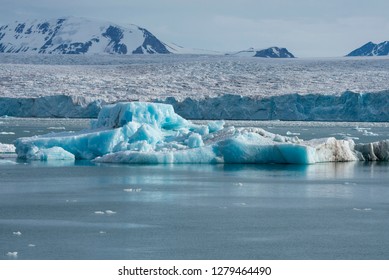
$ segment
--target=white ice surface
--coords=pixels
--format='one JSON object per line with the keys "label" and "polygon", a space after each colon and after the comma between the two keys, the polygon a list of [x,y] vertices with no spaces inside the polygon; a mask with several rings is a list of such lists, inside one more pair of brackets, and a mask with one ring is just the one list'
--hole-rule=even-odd
{"label": "white ice surface", "polygon": [[[284,60],[222,56],[176,55],[159,55],[142,57],[82,55],[20,55],[0,54],[0,116],[4,114],[25,117],[96,117],[101,103],[96,103],[88,109],[87,105],[96,100],[102,100],[107,102],[130,101],[159,101],[173,105],[176,111],[185,118],[202,119],[271,119],[294,120],[379,121],[389,121],[389,114],[385,107],[380,104],[389,104],[389,91],[387,83],[389,79],[389,58],[352,58],[322,59],[302,59]],[[43,98],[43,99],[24,101],[19,98]],[[348,89],[356,94],[344,94]],[[62,94],[56,99],[47,97]],[[3,99],[11,96],[15,101]],[[72,97],[66,101],[63,95]]]}
{"label": "white ice surface", "polygon": [[0,154],[3,153],[14,153],[15,151],[15,146],[12,144],[6,144],[0,143]]}

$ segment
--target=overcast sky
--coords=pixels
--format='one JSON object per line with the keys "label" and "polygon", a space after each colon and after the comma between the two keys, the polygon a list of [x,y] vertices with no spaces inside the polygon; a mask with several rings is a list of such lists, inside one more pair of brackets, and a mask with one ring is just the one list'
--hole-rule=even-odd
{"label": "overcast sky", "polygon": [[356,48],[369,41],[378,43],[389,39],[389,0],[383,0],[287,0],[144,0],[0,0],[0,25],[16,20],[35,19],[47,19],[65,16],[77,16],[111,21],[118,24],[125,24],[132,23],[147,29],[163,41],[171,42],[188,47],[222,51],[237,51],[252,47],[257,48],[264,48],[272,46],[285,47],[298,57],[330,57],[343,56]]}

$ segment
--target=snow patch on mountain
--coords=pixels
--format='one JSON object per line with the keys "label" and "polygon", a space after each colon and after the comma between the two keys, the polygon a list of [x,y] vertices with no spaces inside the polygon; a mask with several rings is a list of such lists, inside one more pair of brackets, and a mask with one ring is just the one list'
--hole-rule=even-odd
{"label": "snow patch on mountain", "polygon": [[385,56],[389,55],[389,41],[385,41],[378,44],[372,43],[374,42],[369,42],[359,48],[358,48],[351,52],[347,55],[345,56]]}
{"label": "snow patch on mountain", "polygon": [[170,52],[163,43],[147,30],[138,26],[132,24],[125,27],[120,26],[113,23],[74,17],[66,17],[58,19],[25,21],[23,22],[17,21],[0,27],[0,53],[29,53],[52,54],[153,54],[155,53],[166,54]]}
{"label": "snow patch on mountain", "polygon": [[259,49],[251,48],[246,50],[235,52],[227,53],[226,55],[238,56],[243,57],[254,57],[275,58],[292,58],[296,57],[285,48],[273,47],[269,47],[271,48],[263,49]]}

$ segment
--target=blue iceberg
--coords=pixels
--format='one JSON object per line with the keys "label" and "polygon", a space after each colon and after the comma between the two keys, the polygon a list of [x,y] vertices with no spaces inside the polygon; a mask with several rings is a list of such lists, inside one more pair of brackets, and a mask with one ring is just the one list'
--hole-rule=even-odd
{"label": "blue iceberg", "polygon": [[243,128],[225,127],[224,121],[214,121],[204,125],[197,125],[175,113],[173,107],[167,104],[140,102],[127,102],[104,106],[98,116],[97,120],[92,121],[90,129],[75,133],[63,132],[25,138],[20,138],[15,141],[16,152],[21,159],[36,160],[76,160],[83,159],[92,160],[96,162],[142,164],[204,163],[248,163],[311,164],[319,162],[338,161],[373,160],[389,160],[388,141],[357,145],[351,140],[338,140],[334,138],[317,139],[308,141],[304,141],[295,136],[291,137],[274,134],[259,128],[247,127]]}

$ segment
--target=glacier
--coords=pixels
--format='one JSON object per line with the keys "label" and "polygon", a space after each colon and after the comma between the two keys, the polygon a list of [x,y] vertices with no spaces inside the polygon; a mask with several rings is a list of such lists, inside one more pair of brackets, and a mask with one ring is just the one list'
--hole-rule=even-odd
{"label": "glacier", "polygon": [[91,122],[90,128],[79,132],[62,132],[30,137],[20,138],[14,142],[18,158],[30,160],[92,160],[97,163],[158,164],[200,163],[205,164],[228,163],[245,163],[310,164],[321,162],[332,162],[366,160],[389,160],[389,140],[364,144],[356,144],[351,140],[338,140],[332,137],[305,141],[295,136],[291,137],[270,133],[260,128],[250,127],[239,128],[232,126],[225,126],[224,121],[211,121],[206,124],[195,124],[176,113],[172,105],[159,103],[143,102],[121,102],[103,106],[97,118]]}
{"label": "glacier", "polygon": [[349,121],[389,121],[389,112],[386,108],[389,101],[389,92],[387,84],[389,77],[389,57],[321,59],[268,59],[228,56],[170,55],[135,56],[71,55],[56,55],[0,54],[0,116],[5,115],[19,117],[96,118],[103,104],[127,101],[140,101],[172,104],[177,114],[187,119],[262,120]]}

